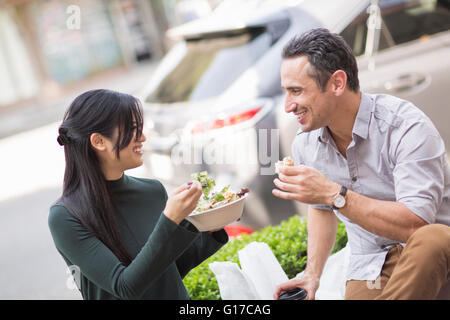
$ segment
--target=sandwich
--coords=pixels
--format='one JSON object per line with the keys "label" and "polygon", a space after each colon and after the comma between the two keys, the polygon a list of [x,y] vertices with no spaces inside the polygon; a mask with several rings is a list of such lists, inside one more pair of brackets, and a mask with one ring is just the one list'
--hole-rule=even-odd
{"label": "sandwich", "polygon": [[282,159],[284,160],[281,160],[276,163],[275,164],[275,171],[278,175],[279,174],[279,170],[280,166],[294,166],[294,161],[292,157],[291,156],[287,156]]}

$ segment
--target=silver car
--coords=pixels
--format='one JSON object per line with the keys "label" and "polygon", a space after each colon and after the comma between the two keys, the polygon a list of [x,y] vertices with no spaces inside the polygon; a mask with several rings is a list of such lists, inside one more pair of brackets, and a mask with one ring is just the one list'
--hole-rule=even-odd
{"label": "silver car", "polygon": [[343,36],[353,49],[358,61],[360,84],[363,91],[392,94],[411,101],[421,108],[434,122],[449,148],[450,141],[450,111],[448,103],[450,96],[450,6],[448,0],[392,1],[332,0],[278,1],[225,1],[210,17],[192,22],[170,31],[171,36],[180,39],[161,62],[152,79],[140,96],[145,109],[149,149],[145,157],[145,164],[149,175],[161,180],[168,186],[189,182],[191,173],[205,170],[214,177],[218,185],[230,184],[235,191],[247,186],[250,190],[241,224],[256,228],[274,224],[304,210],[304,206],[296,202],[278,199],[272,195],[276,161],[290,154],[290,146],[298,127],[295,117],[284,112],[284,96],[280,84],[281,50],[293,36],[315,27],[324,27]]}

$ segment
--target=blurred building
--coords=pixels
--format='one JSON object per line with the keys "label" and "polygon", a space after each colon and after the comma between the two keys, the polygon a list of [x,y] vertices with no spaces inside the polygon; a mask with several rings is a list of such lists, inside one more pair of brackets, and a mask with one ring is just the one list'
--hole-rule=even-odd
{"label": "blurred building", "polygon": [[94,75],[116,68],[132,67],[149,60],[161,58],[170,45],[164,37],[167,29],[209,13],[220,1],[194,0],[0,0],[0,111],[17,107],[22,103],[60,95],[67,88]]}

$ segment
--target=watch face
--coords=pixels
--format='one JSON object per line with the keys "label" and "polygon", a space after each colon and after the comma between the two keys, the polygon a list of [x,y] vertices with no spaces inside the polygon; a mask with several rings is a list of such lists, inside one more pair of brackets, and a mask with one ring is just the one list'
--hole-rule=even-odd
{"label": "watch face", "polygon": [[334,200],[334,206],[338,208],[342,208],[345,204],[345,198],[341,195],[337,196]]}

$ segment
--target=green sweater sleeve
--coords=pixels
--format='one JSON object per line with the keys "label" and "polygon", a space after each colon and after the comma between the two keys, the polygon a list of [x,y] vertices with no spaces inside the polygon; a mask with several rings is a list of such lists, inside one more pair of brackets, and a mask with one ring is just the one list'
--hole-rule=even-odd
{"label": "green sweater sleeve", "polygon": [[139,299],[153,282],[193,244],[199,236],[199,232],[187,229],[174,223],[162,213],[153,231],[139,253],[128,266],[123,265],[112,252],[109,248],[104,245],[96,236],[83,227],[79,220],[72,216],[64,206],[56,205],[51,208],[48,222],[51,233],[57,248],[72,264],[78,266],[83,274],[99,287],[121,299]]}
{"label": "green sweater sleeve", "polygon": [[[177,259],[176,263],[179,273],[183,279],[191,269],[195,267],[203,261],[219,250],[224,244],[228,242],[228,236],[225,230],[223,229],[218,231],[210,233],[208,232],[201,232],[199,238],[198,236],[191,246]],[[198,230],[191,223],[184,219],[181,224],[184,227],[189,230]]]}

